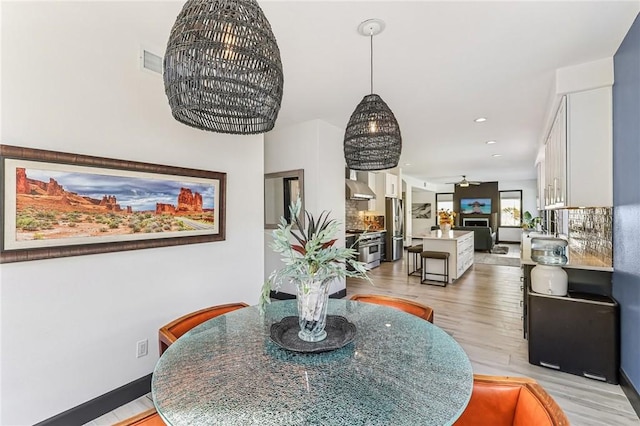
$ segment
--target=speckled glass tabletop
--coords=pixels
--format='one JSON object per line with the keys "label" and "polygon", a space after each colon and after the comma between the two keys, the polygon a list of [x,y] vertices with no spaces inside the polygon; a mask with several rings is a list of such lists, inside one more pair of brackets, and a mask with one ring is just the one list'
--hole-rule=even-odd
{"label": "speckled glass tabletop", "polygon": [[270,326],[284,317],[298,314],[295,300],[273,302],[262,315],[256,306],[234,311],[199,325],[172,344],[157,363],[152,380],[152,393],[155,406],[167,424],[175,426],[236,425],[395,425],[450,425],[459,417],[469,401],[473,380],[472,369],[468,358],[457,342],[441,329],[424,320],[395,309],[368,303],[331,299],[327,314],[344,316],[358,328],[355,341],[335,351],[313,354],[289,352],[270,340]]}

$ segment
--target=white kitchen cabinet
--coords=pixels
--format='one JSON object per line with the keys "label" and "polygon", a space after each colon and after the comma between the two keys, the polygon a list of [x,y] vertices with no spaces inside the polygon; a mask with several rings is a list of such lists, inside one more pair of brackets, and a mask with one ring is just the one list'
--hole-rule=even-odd
{"label": "white kitchen cabinet", "polygon": [[400,198],[399,180],[398,176],[390,173],[384,172],[378,172],[378,184],[384,188],[384,196],[391,198]]}
{"label": "white kitchen cabinet", "polygon": [[538,210],[544,210],[546,205],[546,200],[545,177],[545,164],[543,159],[536,164],[537,180],[537,203],[536,205]]}
{"label": "white kitchen cabinet", "polygon": [[457,249],[457,255],[456,276],[459,277],[473,264],[474,258],[474,239],[473,232],[470,232],[471,235],[466,235],[458,240]]}
{"label": "white kitchen cabinet", "polygon": [[569,207],[600,207],[613,205],[612,143],[612,95],[611,86],[567,94],[563,98],[548,136],[545,147],[543,195],[546,209]]}
{"label": "white kitchen cabinet", "polygon": [[392,198],[398,198],[398,177],[395,175],[389,173],[385,173],[385,196]]}
{"label": "white kitchen cabinet", "polygon": [[563,96],[545,145],[544,184],[543,195],[545,199],[545,207],[550,208],[561,207],[565,206],[566,194],[566,183],[567,177],[566,172],[567,138],[566,126],[567,114],[566,103],[567,105],[567,97]]}

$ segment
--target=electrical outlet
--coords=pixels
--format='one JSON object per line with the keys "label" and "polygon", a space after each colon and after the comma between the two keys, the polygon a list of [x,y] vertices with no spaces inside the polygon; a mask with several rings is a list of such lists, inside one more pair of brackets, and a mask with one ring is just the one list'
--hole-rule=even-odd
{"label": "electrical outlet", "polygon": [[148,339],[145,339],[137,342],[136,351],[136,357],[138,358],[143,357],[148,355]]}

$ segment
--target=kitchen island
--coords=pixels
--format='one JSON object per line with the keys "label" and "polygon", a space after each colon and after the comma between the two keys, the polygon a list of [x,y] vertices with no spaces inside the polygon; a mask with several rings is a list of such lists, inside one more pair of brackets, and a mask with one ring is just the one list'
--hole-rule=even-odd
{"label": "kitchen island", "polygon": [[[431,231],[431,234],[418,236],[423,239],[423,250],[428,251],[437,251],[449,253],[449,283],[462,276],[467,269],[473,264],[474,258],[474,236],[473,231],[457,231],[453,230],[446,232],[438,231]],[[436,273],[442,270],[442,261],[434,259],[427,259],[426,271],[436,271]],[[427,272],[425,278],[439,280],[440,276],[432,275]]]}

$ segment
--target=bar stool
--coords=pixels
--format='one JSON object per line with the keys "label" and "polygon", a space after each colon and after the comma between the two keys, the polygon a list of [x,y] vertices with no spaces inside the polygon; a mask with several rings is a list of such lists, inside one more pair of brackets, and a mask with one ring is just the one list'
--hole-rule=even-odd
{"label": "bar stool", "polygon": [[[407,269],[408,275],[412,275],[421,270],[421,268],[418,268],[419,257],[421,252],[423,251],[423,244],[411,246],[407,249],[408,254],[407,261]],[[411,265],[411,258],[413,258],[413,262],[414,268],[413,270],[410,269]]]}
{"label": "bar stool", "polygon": [[[442,286],[446,286],[449,280],[449,252],[431,251],[422,251],[420,254],[422,263],[421,280],[423,284],[427,281],[431,281],[442,282]],[[435,273],[427,272],[426,268],[428,259],[436,259],[443,260],[444,273]],[[442,276],[444,278],[442,281],[434,280],[427,280],[426,276],[427,274],[432,275]]]}

